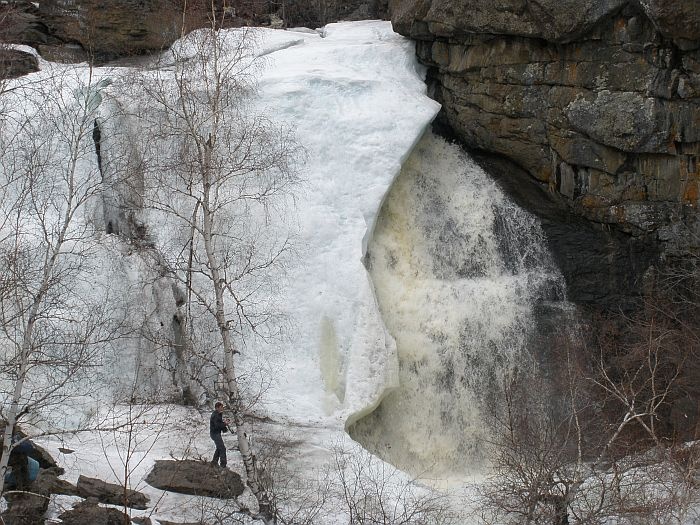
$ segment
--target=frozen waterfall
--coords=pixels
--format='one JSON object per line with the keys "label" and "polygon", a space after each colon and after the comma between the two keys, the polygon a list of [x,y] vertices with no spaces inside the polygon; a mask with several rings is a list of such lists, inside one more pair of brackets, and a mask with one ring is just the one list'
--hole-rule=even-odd
{"label": "frozen waterfall", "polygon": [[563,301],[565,285],[549,254],[538,219],[513,204],[500,188],[459,148],[428,132],[410,155],[384,201],[375,229],[369,242],[366,260],[383,318],[398,347],[400,386],[390,391],[375,411],[350,426],[349,433],[369,450],[412,475],[445,479],[480,470],[485,461],[486,432],[482,413],[496,398],[505,373],[515,367],[533,369],[533,339],[537,324],[536,304]]}

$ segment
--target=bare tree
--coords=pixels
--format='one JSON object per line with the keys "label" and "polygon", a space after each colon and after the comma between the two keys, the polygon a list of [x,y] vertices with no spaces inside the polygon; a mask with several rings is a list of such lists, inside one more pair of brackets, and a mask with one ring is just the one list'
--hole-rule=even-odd
{"label": "bare tree", "polygon": [[338,506],[345,511],[351,525],[445,525],[458,523],[457,518],[451,508],[449,500],[443,495],[429,488],[420,486],[415,480],[406,479],[404,474],[365,451],[348,451],[336,446],[334,458],[334,469],[338,480],[335,492],[340,500]]}
{"label": "bare tree", "polygon": [[619,523],[683,523],[699,496],[695,481],[698,459],[698,448],[683,441],[694,437],[687,432],[677,432],[670,421],[675,403],[688,395],[688,383],[682,379],[687,369],[697,370],[697,347],[692,336],[661,298],[657,298],[631,317],[616,318],[613,322],[598,321],[599,332],[592,349],[584,346],[572,347],[570,340],[562,342],[559,354],[553,355],[559,386],[531,377],[513,377],[504,389],[504,410],[495,412],[493,427],[494,434],[493,477],[484,490],[484,520],[488,523],[543,523],[561,525],[572,523],[601,523],[612,519]]}
{"label": "bare tree", "polygon": [[106,461],[122,489],[122,504],[124,512],[124,524],[128,525],[131,521],[129,517],[129,508],[134,491],[138,489],[142,479],[134,479],[134,474],[142,465],[153,448],[157,444],[166,428],[171,414],[172,406],[165,403],[157,391],[145,392],[139,383],[140,375],[137,371],[132,379],[131,387],[117,393],[113,407],[106,416],[111,428],[109,433],[103,432],[99,434]]}
{"label": "bare tree", "polygon": [[[255,79],[260,66],[255,56],[253,31],[249,29],[227,32],[217,30],[222,24],[212,3],[211,27],[190,33],[172,48],[170,70],[159,69],[140,78],[139,87],[145,90],[154,111],[141,115],[155,137],[144,153],[153,185],[146,189],[146,203],[171,223],[170,235],[159,247],[166,257],[174,274],[187,287],[189,307],[187,329],[196,341],[221,356],[224,388],[234,419],[238,445],[245,466],[248,484],[258,501],[260,517],[268,524],[275,521],[268,495],[259,480],[249,434],[244,417],[248,406],[242,392],[235,357],[248,337],[273,338],[276,329],[274,309],[268,301],[276,296],[272,277],[281,270],[291,246],[288,237],[276,233],[269,219],[273,216],[284,217],[284,199],[299,181],[296,167],[302,153],[290,131],[254,109]],[[208,336],[217,333],[216,342]]]}
{"label": "bare tree", "polygon": [[88,389],[87,377],[99,363],[99,347],[117,336],[117,326],[110,321],[112,314],[107,308],[106,291],[101,292],[89,269],[94,247],[93,227],[83,214],[88,203],[102,191],[100,177],[94,164],[94,147],[91,141],[93,123],[106,81],[96,82],[90,70],[85,78],[74,72],[52,82],[37,96],[38,84],[32,84],[33,97],[17,86],[3,96],[9,97],[0,127],[0,260],[0,394],[3,398],[0,414],[4,423],[2,454],[0,458],[0,493],[3,485],[16,425],[23,421],[35,425],[42,423],[47,412]]}

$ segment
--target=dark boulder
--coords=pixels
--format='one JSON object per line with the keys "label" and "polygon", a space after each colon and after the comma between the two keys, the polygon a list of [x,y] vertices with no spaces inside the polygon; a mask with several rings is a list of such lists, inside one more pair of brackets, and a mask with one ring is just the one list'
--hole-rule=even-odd
{"label": "dark boulder", "polygon": [[1,517],[5,525],[43,525],[44,521],[44,515],[48,509],[49,499],[48,495],[30,493],[27,492],[23,493],[8,493],[4,496],[7,502],[8,507]]}
{"label": "dark boulder", "polygon": [[88,500],[78,504],[70,510],[60,515],[59,517],[64,525],[123,525],[130,522],[128,516],[121,511],[114,508],[100,507],[96,499],[91,498]]}
{"label": "dark boulder", "polygon": [[146,482],[152,486],[159,489],[178,493],[227,499],[233,499],[241,495],[245,488],[240,476],[236,473],[225,468],[221,468],[204,462],[191,460],[176,461],[172,460],[157,460],[153,469],[146,478]]}
{"label": "dark boulder", "polygon": [[120,485],[105,482],[98,479],[80,475],[77,484],[78,495],[85,498],[93,498],[102,503],[118,505],[124,505],[131,508],[142,510],[146,509],[148,504],[149,498],[144,494],[134,490],[126,489]]}

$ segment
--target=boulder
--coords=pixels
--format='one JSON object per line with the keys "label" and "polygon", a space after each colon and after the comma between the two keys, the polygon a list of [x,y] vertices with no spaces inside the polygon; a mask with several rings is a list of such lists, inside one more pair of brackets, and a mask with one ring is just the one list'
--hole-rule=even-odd
{"label": "boulder", "polygon": [[93,498],[102,503],[118,505],[124,505],[131,508],[142,510],[146,509],[149,499],[145,494],[134,490],[126,489],[120,485],[105,482],[101,480],[80,475],[77,484],[78,495],[85,498]]}
{"label": "boulder", "polygon": [[32,483],[32,490],[42,494],[57,494],[73,496],[78,496],[80,495],[77,487],[69,482],[64,480],[58,479],[62,469],[51,468],[49,469],[41,469],[36,480]]}
{"label": "boulder", "polygon": [[152,486],[159,489],[178,493],[227,499],[235,499],[243,493],[245,487],[239,475],[233,471],[204,462],[191,460],[176,461],[172,460],[157,460],[153,469],[146,478],[146,482]]}
{"label": "boulder", "polygon": [[70,510],[60,515],[59,518],[64,525],[123,525],[130,522],[129,518],[121,511],[114,508],[104,507],[100,507],[95,497],[78,504]]}
{"label": "boulder", "polygon": [[4,495],[8,505],[7,509],[1,516],[5,525],[40,525],[44,523],[44,515],[48,509],[49,499],[47,495],[28,493],[10,493]]}

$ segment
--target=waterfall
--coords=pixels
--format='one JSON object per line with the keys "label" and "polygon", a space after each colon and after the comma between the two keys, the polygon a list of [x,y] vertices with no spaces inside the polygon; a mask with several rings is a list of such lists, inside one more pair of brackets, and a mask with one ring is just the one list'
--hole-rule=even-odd
{"label": "waterfall", "polygon": [[397,343],[400,386],[387,393],[375,411],[348,427],[349,434],[369,450],[412,475],[445,479],[476,472],[485,465],[485,450],[488,437],[483,412],[497,402],[505,374],[514,369],[536,369],[537,346],[538,304],[556,304],[564,300],[564,283],[547,250],[545,238],[537,219],[511,202],[506,194],[461,149],[428,132],[410,155],[386,197],[367,248],[366,261],[384,322]]}

